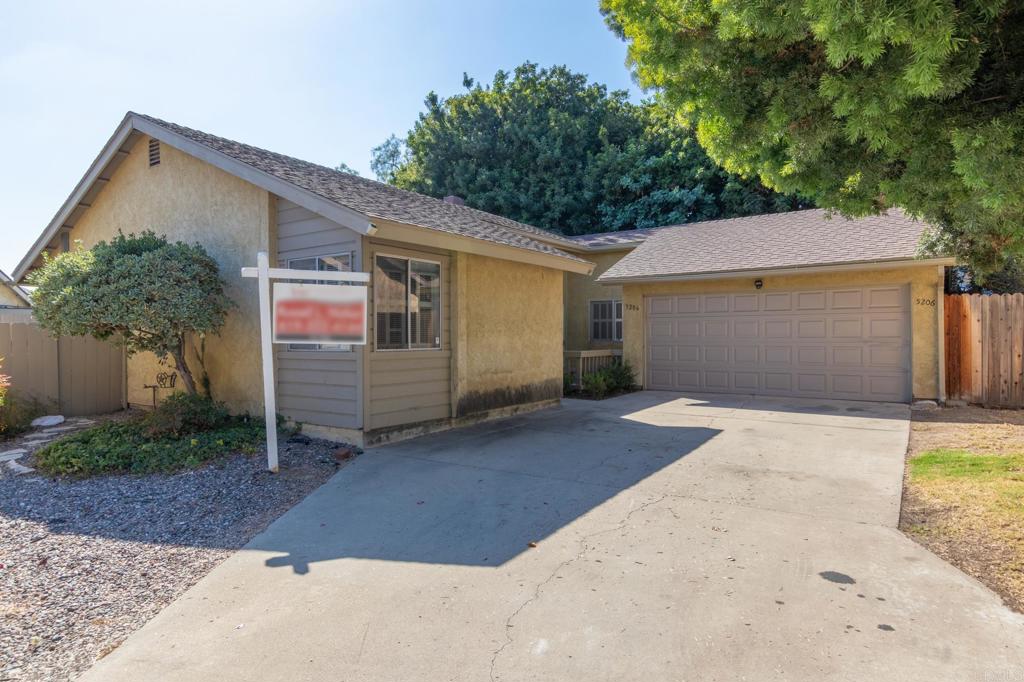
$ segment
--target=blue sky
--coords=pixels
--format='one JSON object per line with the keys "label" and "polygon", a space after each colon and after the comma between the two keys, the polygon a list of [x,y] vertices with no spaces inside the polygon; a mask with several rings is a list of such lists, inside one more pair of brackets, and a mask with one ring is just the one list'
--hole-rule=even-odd
{"label": "blue sky", "polygon": [[127,110],[134,110],[330,166],[343,161],[369,177],[369,150],[394,132],[402,135],[413,124],[428,90],[444,96],[460,91],[463,72],[488,83],[498,69],[510,70],[527,59],[543,65],[564,64],[602,83],[640,95],[625,66],[625,46],[604,25],[595,0],[448,1],[292,0],[285,2],[194,0],[167,2],[9,2],[0,30],[0,205],[5,207],[0,224],[0,269],[10,272],[73,188]]}

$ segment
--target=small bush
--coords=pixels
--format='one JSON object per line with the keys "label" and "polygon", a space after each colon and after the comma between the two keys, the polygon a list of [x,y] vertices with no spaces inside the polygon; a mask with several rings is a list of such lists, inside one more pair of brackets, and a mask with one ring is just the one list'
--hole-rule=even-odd
{"label": "small bush", "polygon": [[0,440],[12,438],[30,429],[32,420],[46,412],[45,406],[37,400],[23,398],[9,391],[5,391],[3,396],[0,396]]}
{"label": "small bush", "polygon": [[609,391],[609,387],[606,378],[605,371],[601,370],[593,373],[584,374],[582,378],[582,388],[585,393],[596,399],[600,399],[605,397]]}
{"label": "small bush", "polygon": [[215,429],[227,423],[229,416],[226,406],[203,395],[183,393],[175,393],[168,397],[144,419],[147,433],[150,437],[174,436],[179,438],[185,434]]}
{"label": "small bush", "polygon": [[633,370],[626,362],[615,364],[592,373],[585,374],[582,378],[582,389],[584,393],[595,399],[601,399],[611,394],[631,391],[636,388],[635,377]]}

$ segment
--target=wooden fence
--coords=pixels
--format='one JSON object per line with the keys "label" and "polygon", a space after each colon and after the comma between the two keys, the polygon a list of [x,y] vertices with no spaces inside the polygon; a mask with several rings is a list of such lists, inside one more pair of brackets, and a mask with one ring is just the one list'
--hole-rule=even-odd
{"label": "wooden fence", "polygon": [[946,392],[948,400],[969,402],[991,407],[1024,408],[1024,294],[984,295],[972,294],[968,295],[946,295],[944,301],[945,326]]}
{"label": "wooden fence", "polygon": [[36,325],[29,309],[0,309],[0,372],[11,377],[11,393],[13,397],[33,398],[42,402],[50,409],[66,416],[97,414],[118,410],[124,408],[124,356],[121,348],[89,337],[63,337],[56,340]]}

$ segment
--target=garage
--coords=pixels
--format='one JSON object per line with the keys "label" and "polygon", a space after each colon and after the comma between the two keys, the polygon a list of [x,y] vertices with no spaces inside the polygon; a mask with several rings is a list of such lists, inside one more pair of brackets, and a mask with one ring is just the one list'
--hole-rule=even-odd
{"label": "garage", "polygon": [[646,386],[652,389],[902,402],[911,400],[911,335],[910,290],[907,284],[848,288],[645,296],[646,328]]}

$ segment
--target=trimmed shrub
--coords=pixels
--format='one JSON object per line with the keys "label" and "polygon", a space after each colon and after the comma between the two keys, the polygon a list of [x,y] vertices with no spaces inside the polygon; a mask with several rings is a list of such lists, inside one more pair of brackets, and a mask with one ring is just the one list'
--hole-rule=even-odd
{"label": "trimmed shrub", "polygon": [[611,394],[631,391],[636,389],[635,374],[627,362],[614,364],[592,373],[585,374],[582,378],[582,390],[584,394],[596,399],[601,399]]}
{"label": "trimmed shrub", "polygon": [[225,424],[229,419],[229,414],[225,405],[206,396],[179,392],[168,397],[155,409],[144,418],[147,434],[151,437],[171,436],[180,437],[184,434],[212,430]]}

